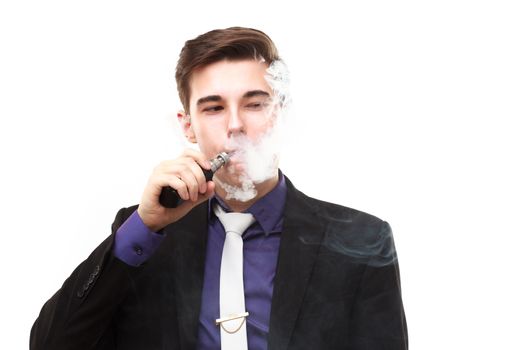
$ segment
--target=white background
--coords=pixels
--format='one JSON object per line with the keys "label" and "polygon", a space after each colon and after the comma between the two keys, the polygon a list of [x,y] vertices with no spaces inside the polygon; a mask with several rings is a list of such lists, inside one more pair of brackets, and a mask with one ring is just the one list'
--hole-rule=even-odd
{"label": "white background", "polygon": [[0,349],[27,349],[30,328],[41,307],[72,271],[108,234],[117,209],[137,203],[152,168],[163,159],[176,157],[182,146],[172,118],[180,106],[173,77],[178,54],[184,41],[212,29],[238,25],[260,28],[273,38],[292,73],[294,105],[294,132],[283,156],[282,168],[298,188],[310,195],[363,210],[389,221],[393,228],[401,266],[403,293],[412,349],[524,349],[524,204],[525,188],[523,120],[525,116],[525,13],[519,1],[365,1],[341,3],[324,0],[317,3],[273,1],[252,2],[62,1],[13,1],[0,4],[0,183],[2,242],[0,253]]}

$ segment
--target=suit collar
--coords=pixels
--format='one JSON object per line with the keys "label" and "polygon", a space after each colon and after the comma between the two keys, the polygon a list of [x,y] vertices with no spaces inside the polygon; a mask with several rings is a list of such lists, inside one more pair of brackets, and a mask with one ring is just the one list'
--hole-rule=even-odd
{"label": "suit collar", "polygon": [[322,216],[318,215],[318,211],[311,200],[295,188],[286,177],[287,194],[284,215],[283,229],[279,251],[279,255],[273,291],[268,344],[268,349],[287,349],[290,340],[318,253],[320,244],[324,236],[326,224]]}

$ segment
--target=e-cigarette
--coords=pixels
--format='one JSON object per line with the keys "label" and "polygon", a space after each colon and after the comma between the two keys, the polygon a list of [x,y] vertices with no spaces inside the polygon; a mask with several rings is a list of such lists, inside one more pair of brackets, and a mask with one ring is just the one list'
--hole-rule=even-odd
{"label": "e-cigarette", "polygon": [[[167,208],[175,208],[184,201],[180,196],[176,190],[169,186],[162,187],[161,193],[159,197],[159,203],[163,206]],[[221,152],[215,158],[210,160],[211,166],[211,170],[201,168],[204,174],[207,181],[211,181],[215,172],[227,163],[230,159],[231,153]]]}

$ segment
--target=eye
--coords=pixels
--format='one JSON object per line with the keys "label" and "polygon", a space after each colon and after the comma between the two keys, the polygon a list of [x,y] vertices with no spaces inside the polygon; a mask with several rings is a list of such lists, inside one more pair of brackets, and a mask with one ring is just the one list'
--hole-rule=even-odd
{"label": "eye", "polygon": [[246,106],[248,109],[257,111],[258,110],[262,110],[265,106],[266,104],[262,102],[254,102],[247,104],[247,106]]}
{"label": "eye", "polygon": [[222,106],[216,105],[218,106],[213,106],[207,107],[203,109],[203,112],[211,113],[218,112],[224,109]]}

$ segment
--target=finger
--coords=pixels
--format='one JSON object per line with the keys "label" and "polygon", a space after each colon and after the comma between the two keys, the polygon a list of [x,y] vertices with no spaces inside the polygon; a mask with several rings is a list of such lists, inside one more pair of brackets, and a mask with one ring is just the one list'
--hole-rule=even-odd
{"label": "finger", "polygon": [[186,213],[194,207],[202,203],[210,198],[214,195],[215,185],[212,181],[208,181],[210,182],[207,182],[207,188],[205,193],[203,194],[199,194],[197,201],[194,202],[190,201],[185,201],[178,206],[177,209],[182,213]]}
{"label": "finger", "polygon": [[[197,199],[198,193],[201,192],[201,183],[205,185],[206,180],[203,171],[193,158],[184,156],[174,161],[164,161],[158,170],[161,173],[176,177],[183,181],[189,195],[190,196],[184,200],[192,199],[193,201]],[[202,192],[206,192],[203,186],[204,190]]]}
{"label": "finger", "polygon": [[176,208],[172,208],[168,209],[168,215],[172,215],[173,220],[177,220],[181,217],[187,214],[191,209],[207,200],[212,197],[214,193],[215,185],[211,180],[207,184],[207,189],[204,194],[200,194],[196,202],[188,201],[184,201]]}
{"label": "finger", "polygon": [[207,188],[206,183],[207,182],[202,168],[192,159],[189,163],[188,165],[197,180],[198,184],[199,193],[205,193]]}
{"label": "finger", "polygon": [[191,170],[192,169],[188,167],[177,173],[180,178],[185,184],[187,188],[189,196],[190,201],[196,201],[198,197],[199,191],[199,186],[198,181],[194,174]]}
{"label": "finger", "polygon": [[206,189],[205,193],[201,194],[199,194],[199,197],[196,203],[196,205],[201,203],[207,200],[213,196],[214,194],[215,186],[214,182],[210,181],[206,183]]}
{"label": "finger", "polygon": [[207,185],[207,190],[205,194],[205,196],[210,197],[215,194],[215,183],[212,181],[208,181],[206,185]]}
{"label": "finger", "polygon": [[197,163],[195,159],[187,156],[184,156],[181,160],[182,164],[175,164],[170,168],[165,171],[182,174],[181,167],[186,167],[185,171],[186,170],[190,170],[194,176],[197,181],[198,187],[198,191],[197,195],[200,193],[206,193],[206,177],[203,168]]}
{"label": "finger", "polygon": [[[165,175],[164,178],[164,182],[169,186],[177,191],[180,197],[184,200],[188,200],[190,197],[187,187],[186,183],[178,177],[174,175]],[[162,185],[163,188],[166,185]]]}
{"label": "finger", "polygon": [[209,161],[202,152],[189,148],[188,148],[183,151],[183,155],[191,158],[195,160],[199,165],[205,169],[210,169],[211,165]]}

